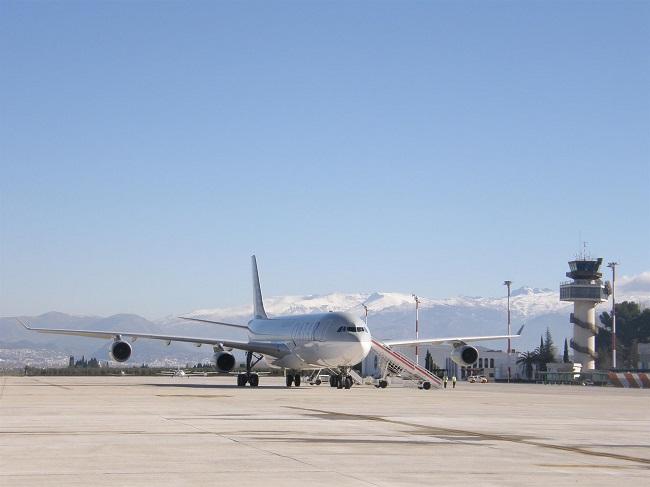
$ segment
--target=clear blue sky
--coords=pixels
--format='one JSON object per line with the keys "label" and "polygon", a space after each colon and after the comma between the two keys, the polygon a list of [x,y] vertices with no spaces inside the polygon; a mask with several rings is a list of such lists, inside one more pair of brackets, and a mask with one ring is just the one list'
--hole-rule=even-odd
{"label": "clear blue sky", "polygon": [[425,296],[502,295],[505,278],[522,285],[556,288],[583,236],[595,255],[621,260],[623,275],[650,270],[650,89],[650,3],[646,2],[160,2],[4,2],[0,3],[0,314],[39,314],[51,310],[95,314],[134,312],[152,318],[202,307],[245,304],[250,301],[249,254],[258,253],[263,289],[267,295],[370,291],[416,292]]}

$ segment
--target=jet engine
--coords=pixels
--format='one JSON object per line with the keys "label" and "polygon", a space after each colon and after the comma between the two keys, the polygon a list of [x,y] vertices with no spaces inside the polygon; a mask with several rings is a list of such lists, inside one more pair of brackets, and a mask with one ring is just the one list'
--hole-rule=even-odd
{"label": "jet engine", "polygon": [[216,368],[219,372],[226,373],[232,371],[235,366],[236,362],[235,358],[233,354],[229,352],[222,351],[215,354],[215,362]]}
{"label": "jet engine", "polygon": [[457,364],[463,366],[469,366],[475,363],[478,359],[479,354],[477,349],[471,346],[467,345],[461,345],[454,348],[451,355],[451,359]]}
{"label": "jet engine", "polygon": [[125,341],[117,340],[111,345],[110,352],[110,357],[115,361],[119,362],[123,362],[127,361],[130,357],[132,353],[132,348],[130,344]]}

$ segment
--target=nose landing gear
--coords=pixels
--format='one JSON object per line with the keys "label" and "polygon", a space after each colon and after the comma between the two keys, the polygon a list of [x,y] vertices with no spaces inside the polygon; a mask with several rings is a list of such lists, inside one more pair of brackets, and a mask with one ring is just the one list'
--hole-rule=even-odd
{"label": "nose landing gear", "polygon": [[329,381],[331,387],[335,387],[338,389],[350,389],[354,382],[352,377],[348,374],[331,374]]}

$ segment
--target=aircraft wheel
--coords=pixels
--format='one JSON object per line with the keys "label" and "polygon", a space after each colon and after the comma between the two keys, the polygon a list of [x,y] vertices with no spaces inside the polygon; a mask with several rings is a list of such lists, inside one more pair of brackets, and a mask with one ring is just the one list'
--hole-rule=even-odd
{"label": "aircraft wheel", "polygon": [[342,389],[343,387],[343,377],[340,375],[338,375],[336,379],[336,384],[337,389]]}
{"label": "aircraft wheel", "polygon": [[293,382],[293,375],[289,374],[287,374],[286,377],[286,385],[287,387],[291,387]]}
{"label": "aircraft wheel", "polygon": [[388,384],[389,383],[385,380],[380,380],[379,383],[379,387],[382,388],[386,388]]}
{"label": "aircraft wheel", "polygon": [[353,381],[351,377],[350,376],[346,376],[344,379],[344,385],[345,389],[349,389],[352,387]]}
{"label": "aircraft wheel", "polygon": [[299,387],[301,382],[301,378],[300,374],[295,374],[294,377],[294,383],[296,387]]}
{"label": "aircraft wheel", "polygon": [[241,387],[245,386],[247,382],[247,378],[245,374],[238,374],[237,379],[237,384],[240,388]]}
{"label": "aircraft wheel", "polygon": [[337,386],[336,377],[335,375],[330,375],[329,380],[330,387],[335,387]]}
{"label": "aircraft wheel", "polygon": [[425,390],[429,390],[431,387],[431,383],[429,382],[425,382],[422,384],[422,388]]}
{"label": "aircraft wheel", "polygon": [[249,378],[249,382],[251,387],[257,387],[259,384],[259,378],[258,374],[251,374]]}
{"label": "aircraft wheel", "polygon": [[322,382],[321,379],[316,379],[315,383],[314,381],[315,385],[321,385]]}

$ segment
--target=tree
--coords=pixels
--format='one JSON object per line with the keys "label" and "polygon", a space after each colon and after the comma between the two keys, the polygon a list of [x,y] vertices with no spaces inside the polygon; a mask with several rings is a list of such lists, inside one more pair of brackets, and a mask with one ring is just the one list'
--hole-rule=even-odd
{"label": "tree", "polygon": [[564,343],[563,359],[563,363],[569,363],[570,361],[569,357],[568,344],[566,337]]}
{"label": "tree", "polygon": [[547,370],[546,364],[556,362],[556,349],[549,328],[547,328],[545,335],[540,338],[540,346],[537,350],[537,361],[539,365],[540,370],[545,371]]}
{"label": "tree", "polygon": [[426,370],[431,371],[432,371],[431,362],[432,364],[432,357],[429,350],[427,350],[425,358],[425,366]]}
{"label": "tree", "polygon": [[556,360],[557,350],[554,344],[551,333],[549,328],[547,327],[544,346],[545,348],[545,353],[547,354],[548,362],[555,362]]}
{"label": "tree", "polygon": [[[637,366],[638,343],[645,343],[650,342],[650,309],[642,310],[638,303],[627,301],[616,304],[616,312],[617,366],[624,368],[633,368]],[[597,365],[601,368],[605,368],[611,355],[612,318],[610,312],[605,312],[600,315],[601,326],[598,331],[596,338],[596,347],[601,359]]]}
{"label": "tree", "polygon": [[537,349],[531,352],[524,352],[520,353],[518,358],[517,363],[523,366],[525,375],[529,380],[532,376],[534,366],[539,363],[539,350]]}

